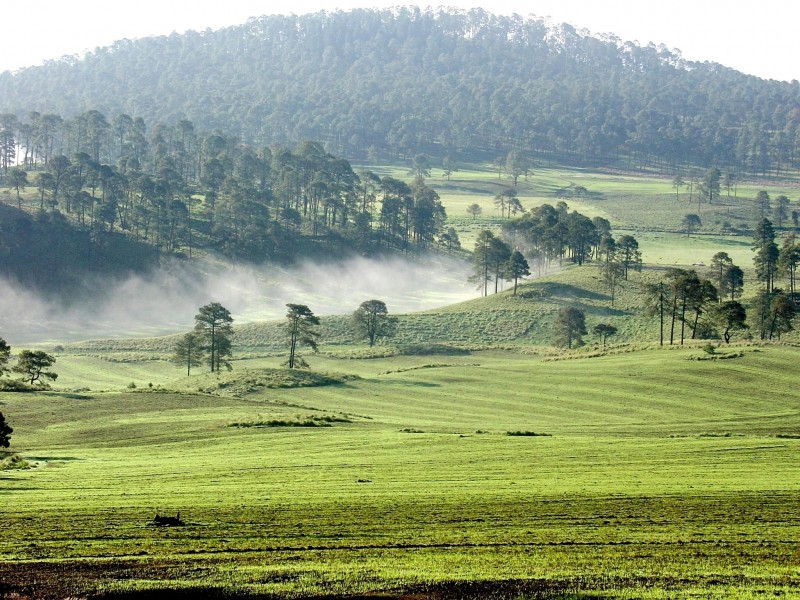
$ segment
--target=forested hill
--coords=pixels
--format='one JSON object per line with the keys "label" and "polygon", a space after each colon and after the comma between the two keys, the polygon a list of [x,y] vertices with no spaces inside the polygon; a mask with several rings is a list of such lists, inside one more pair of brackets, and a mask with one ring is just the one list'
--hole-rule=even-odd
{"label": "forested hill", "polygon": [[495,16],[479,9],[466,11],[405,8],[262,17],[222,30],[121,41],[80,58],[67,58],[0,76],[0,112],[15,113],[23,123],[31,110],[68,116],[95,109],[107,114],[125,113],[152,122],[174,123],[187,118],[204,130],[217,129],[258,146],[271,143],[290,145],[305,139],[319,140],[333,153],[356,159],[374,152],[446,154],[467,151],[501,154],[514,148],[572,163],[628,161],[630,167],[655,166],[668,170],[679,162],[721,166],[745,173],[779,173],[799,165],[800,84],[760,80],[717,64],[689,62],[664,46],[641,46],[609,36],[597,38],[567,25],[552,27],[542,20]]}

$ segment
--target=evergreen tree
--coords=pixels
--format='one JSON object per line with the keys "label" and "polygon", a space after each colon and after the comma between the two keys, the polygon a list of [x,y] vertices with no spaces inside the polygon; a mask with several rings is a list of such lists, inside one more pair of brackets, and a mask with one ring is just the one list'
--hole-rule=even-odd
{"label": "evergreen tree", "polygon": [[514,294],[516,297],[518,280],[523,277],[530,276],[530,271],[528,263],[523,255],[519,251],[515,250],[511,255],[508,269],[510,276],[514,282],[513,296]]}
{"label": "evergreen tree", "polygon": [[316,328],[321,322],[306,305],[294,304],[286,304],[288,310],[286,316],[287,320],[286,327],[288,336],[289,356],[287,362],[288,368],[305,368],[309,366],[298,353],[298,349],[302,346],[309,346],[315,353],[317,349],[317,340],[319,334]]}
{"label": "evergreen tree", "polygon": [[722,331],[723,338],[728,345],[733,331],[746,329],[746,312],[744,307],[738,301],[725,301],[714,309],[712,315],[712,319]]}
{"label": "evergreen tree", "polygon": [[701,219],[698,215],[694,214],[686,214],[683,219],[682,224],[688,238],[691,234],[691,233],[699,229],[702,225]]}
{"label": "evergreen tree", "polygon": [[479,288],[483,288],[483,295],[488,296],[488,283],[492,277],[491,267],[493,263],[492,256],[492,240],[494,240],[494,234],[488,230],[484,230],[478,235],[472,257],[473,274],[470,280],[479,283]]}
{"label": "evergreen tree", "polygon": [[9,371],[8,367],[8,363],[10,355],[11,349],[7,342],[2,338],[0,338],[0,377]]}
{"label": "evergreen tree", "polygon": [[197,331],[193,331],[181,336],[176,342],[173,348],[173,355],[171,359],[173,363],[180,367],[186,367],[187,372],[187,376],[190,376],[192,367],[200,366],[203,362],[204,358],[204,354],[202,349],[203,341],[202,337]]}
{"label": "evergreen tree", "polygon": [[755,231],[752,248],[755,253],[754,262],[757,280],[764,284],[764,287],[767,292],[773,291],[775,276],[779,254],[779,250],[775,242],[775,233],[771,222],[765,218],[760,221]]}
{"label": "evergreen tree", "polygon": [[55,357],[42,351],[22,350],[18,356],[16,365],[11,369],[15,372],[22,374],[23,380],[27,381],[31,385],[37,382],[44,383],[42,378],[52,380],[57,379],[57,374],[48,370],[56,361]]}
{"label": "evergreen tree", "polygon": [[4,448],[8,448],[10,444],[10,437],[13,432],[13,428],[8,425],[2,412],[0,412],[0,447]]}
{"label": "evergreen tree", "polygon": [[212,302],[201,307],[195,318],[195,328],[194,333],[200,342],[200,349],[207,354],[211,372],[218,372],[223,365],[230,371],[231,365],[228,359],[232,356],[233,319],[229,311],[218,302]]}
{"label": "evergreen tree", "polygon": [[395,332],[397,321],[395,317],[389,315],[386,305],[383,301],[377,300],[369,300],[362,303],[354,313],[351,318],[352,323],[357,339],[367,339],[371,348],[379,338],[384,338],[391,337]]}
{"label": "evergreen tree", "polygon": [[785,238],[779,252],[777,267],[779,273],[786,276],[789,281],[789,297],[795,299],[796,289],[795,285],[797,269],[800,264],[800,242],[797,241],[796,235],[792,233]]}
{"label": "evergreen tree", "polygon": [[603,349],[605,349],[606,345],[607,338],[612,336],[616,334],[618,330],[615,326],[608,324],[602,323],[597,325],[593,328],[593,332],[597,335],[601,337],[602,341]]}
{"label": "evergreen tree", "polygon": [[583,345],[583,341],[582,336],[587,334],[584,312],[574,307],[566,307],[559,310],[556,321],[557,337],[557,342],[571,350],[573,344],[579,346]]}
{"label": "evergreen tree", "polygon": [[623,235],[618,239],[616,244],[619,261],[622,265],[623,269],[623,277],[627,282],[629,270],[640,271],[642,264],[642,257],[637,240],[632,235]]}

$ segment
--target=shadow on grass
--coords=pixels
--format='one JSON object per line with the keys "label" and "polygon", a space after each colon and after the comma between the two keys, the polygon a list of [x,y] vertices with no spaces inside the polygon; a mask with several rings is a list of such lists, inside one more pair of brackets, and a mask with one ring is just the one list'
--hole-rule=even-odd
{"label": "shadow on grass", "polygon": [[[570,586],[565,583],[539,580],[527,580],[525,581],[490,581],[449,583],[415,586],[402,591],[378,592],[343,596],[331,595],[307,597],[307,600],[458,600],[466,598],[480,600],[535,600],[539,599],[560,600],[580,600],[586,598],[601,600],[611,597],[588,592],[570,591]],[[285,596],[269,594],[241,594],[216,588],[196,588],[185,590],[160,589],[137,592],[106,593],[98,596],[93,596],[91,600],[268,600],[276,600]]]}
{"label": "shadow on grass", "polygon": [[554,282],[543,282],[536,287],[542,290],[544,297],[577,298],[592,300],[605,301],[610,301],[610,296],[587,290],[573,285]]}
{"label": "shadow on grass", "polygon": [[82,459],[75,457],[49,456],[25,456],[26,459],[39,462],[50,462],[61,461],[63,462],[78,461]]}

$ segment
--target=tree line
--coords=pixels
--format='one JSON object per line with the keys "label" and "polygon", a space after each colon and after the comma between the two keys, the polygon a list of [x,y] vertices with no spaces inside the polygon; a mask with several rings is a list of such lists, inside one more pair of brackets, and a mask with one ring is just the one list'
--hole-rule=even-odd
{"label": "tree line", "polygon": [[[258,147],[273,144],[291,146],[305,139],[319,140],[337,154],[356,158],[388,153],[406,156],[435,149],[442,160],[460,151],[496,154],[515,149],[558,162],[618,164],[677,172],[684,163],[704,167],[714,164],[740,175],[782,174],[800,167],[800,88],[794,83],[761,80],[715,63],[690,61],[664,45],[640,45],[612,35],[594,35],[566,24],[554,25],[536,17],[498,16],[481,9],[408,9],[329,11],[300,16],[265,16],[225,29],[119,41],[81,57],[71,56],[38,67],[0,74],[0,111],[20,116],[19,136],[27,136],[32,119],[21,118],[31,110],[75,116],[97,108],[165,124],[187,118],[206,130],[218,130]],[[15,127],[1,127],[0,161],[7,161],[8,135]]]}
{"label": "tree line", "polygon": [[[447,215],[438,194],[426,184],[422,171],[410,184],[390,176],[380,177],[370,171],[355,172],[348,161],[327,152],[320,143],[306,141],[291,147],[246,145],[233,136],[198,132],[190,121],[182,120],[173,126],[157,125],[150,130],[142,119],[120,114],[111,119],[94,109],[70,119],[51,114],[31,113],[28,122],[16,124],[24,137],[14,138],[10,154],[21,164],[3,167],[7,188],[15,189],[18,205],[47,218],[63,219],[96,240],[120,234],[162,252],[192,254],[199,248],[246,260],[289,259],[304,252],[390,251],[415,252],[439,245],[451,248],[456,240],[443,227]],[[31,186],[34,192],[22,195]],[[8,114],[0,117],[8,124]]]}
{"label": "tree line", "polygon": [[[173,346],[172,363],[187,370],[187,376],[191,376],[191,369],[207,363],[211,372],[219,372],[223,367],[230,371],[234,337],[233,318],[229,310],[216,301],[200,307],[195,319],[194,329],[180,337]],[[288,303],[284,326],[288,356],[284,364],[288,369],[307,368],[308,364],[300,353],[301,348],[307,347],[316,353],[317,347],[319,319],[307,305]],[[386,304],[380,300],[373,299],[362,302],[350,317],[354,339],[366,340],[371,348],[378,340],[394,336],[397,318],[389,314]]]}
{"label": "tree line", "polygon": [[[477,282],[484,295],[488,295],[490,282],[494,282],[494,293],[498,292],[502,281],[513,281],[515,296],[519,279],[531,274],[529,259],[539,275],[557,263],[560,267],[565,261],[579,266],[588,260],[597,260],[611,293],[612,299],[619,279],[627,280],[629,271],[641,270],[642,258],[637,240],[632,235],[623,235],[616,239],[612,236],[610,221],[601,217],[589,218],[576,211],[569,212],[567,203],[560,201],[555,206],[544,204],[526,212],[520,204],[517,212],[523,212],[522,216],[504,222],[500,237],[486,229],[479,234],[472,256],[473,270],[471,280]],[[505,203],[516,195],[509,193],[501,193]]]}

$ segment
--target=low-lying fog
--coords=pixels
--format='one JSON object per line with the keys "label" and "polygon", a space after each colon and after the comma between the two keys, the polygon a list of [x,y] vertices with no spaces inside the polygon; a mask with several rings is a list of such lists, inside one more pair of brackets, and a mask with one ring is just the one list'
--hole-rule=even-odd
{"label": "low-lying fog", "polygon": [[0,336],[12,345],[49,341],[71,341],[111,337],[154,336],[191,330],[198,307],[213,301],[221,302],[233,314],[235,324],[284,318],[287,303],[307,304],[316,315],[349,314],[367,299],[382,299],[393,314],[429,309],[479,296],[474,284],[468,282],[469,268],[465,262],[445,258],[410,260],[395,258],[380,260],[359,257],[336,263],[324,264],[307,263],[291,268],[241,266],[237,265],[189,265],[174,262],[147,276],[134,276],[107,289],[96,286],[97,293],[68,303],[44,300],[35,293],[0,280]]}

